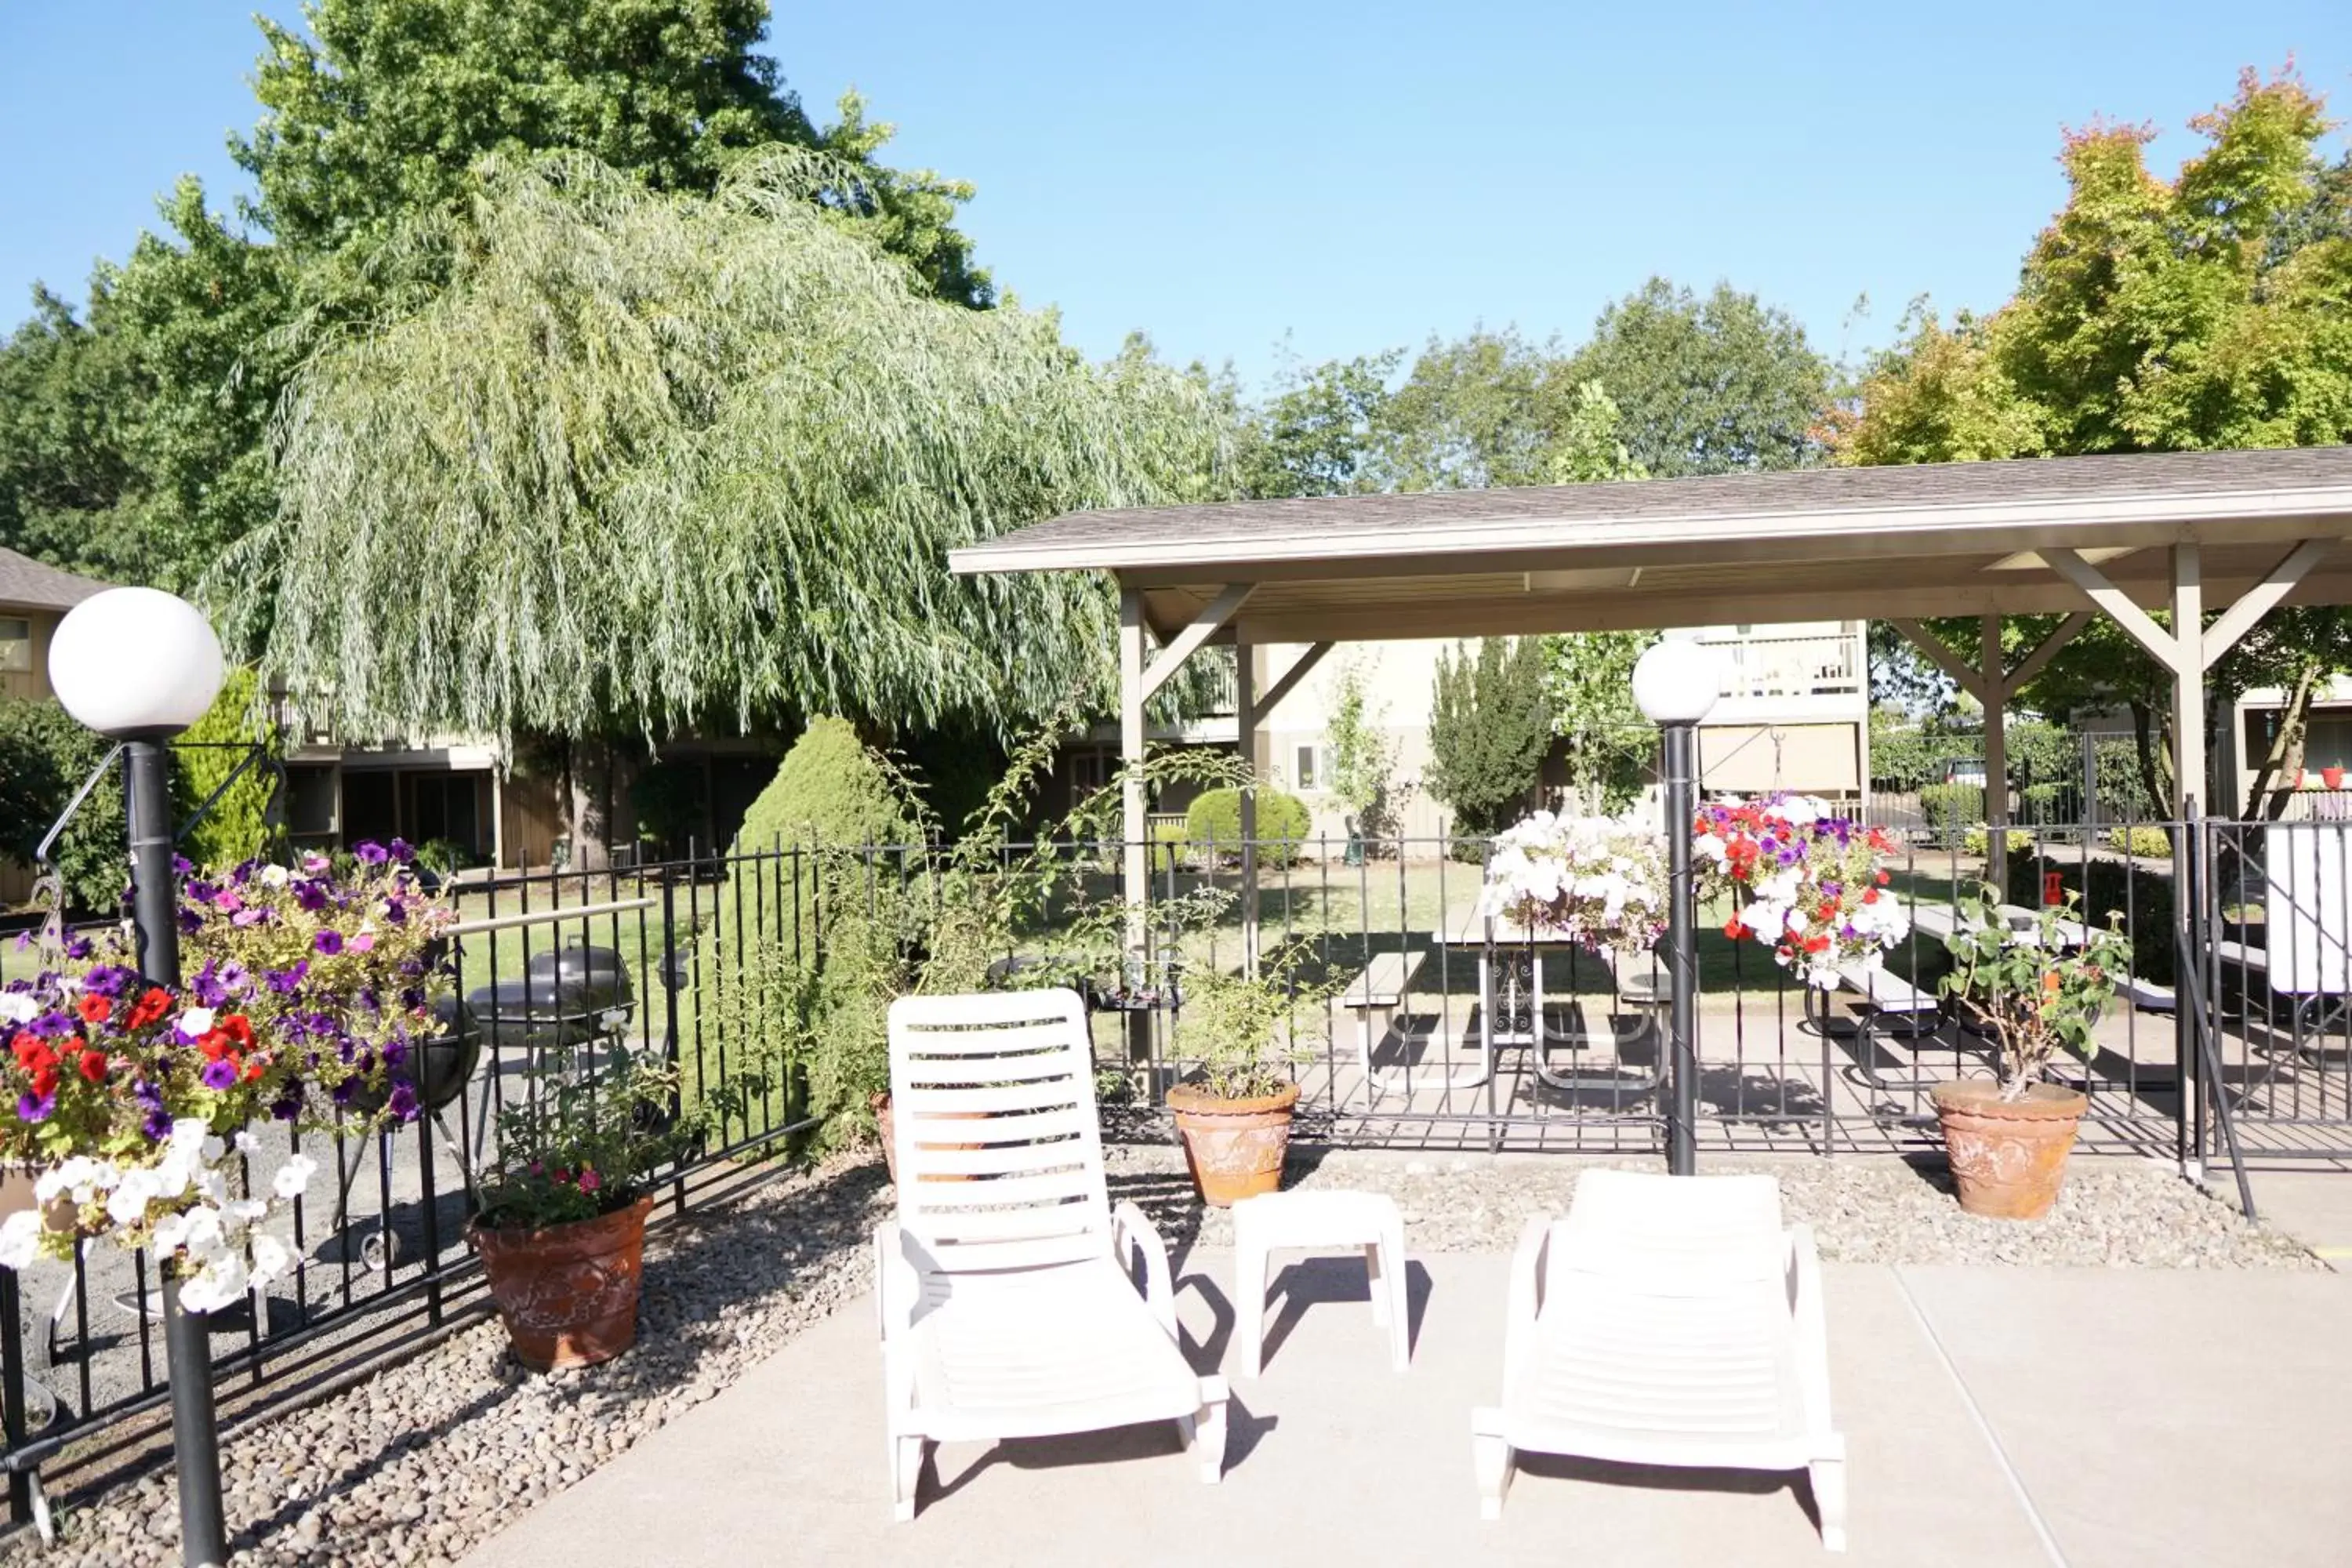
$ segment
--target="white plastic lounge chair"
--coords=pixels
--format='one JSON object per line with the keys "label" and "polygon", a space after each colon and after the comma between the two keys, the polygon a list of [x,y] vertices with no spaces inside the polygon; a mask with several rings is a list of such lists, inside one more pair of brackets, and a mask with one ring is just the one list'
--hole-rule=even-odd
{"label": "white plastic lounge chair", "polygon": [[1171,1419],[1211,1484],[1222,1478],[1227,1390],[1222,1377],[1197,1375],[1181,1353],[1166,1248],[1152,1225],[1133,1204],[1108,1205],[1084,1004],[1067,989],[899,999],[888,1017],[898,1218],[877,1226],[876,1240],[895,1519],[911,1520],[927,1444],[1076,1433]]}
{"label": "white plastic lounge chair", "polygon": [[1781,1227],[1778,1185],[1770,1176],[1684,1177],[1593,1170],[1581,1175],[1566,1220],[1530,1219],[1513,1259],[1506,1329],[1504,1404],[1473,1412],[1473,1450],[1484,1518],[1497,1519],[1520,1450],[1651,1466],[1809,1471],[1825,1549],[1845,1549],[1844,1440],[1831,1427],[1825,1333],[1817,1263],[1809,1226]]}

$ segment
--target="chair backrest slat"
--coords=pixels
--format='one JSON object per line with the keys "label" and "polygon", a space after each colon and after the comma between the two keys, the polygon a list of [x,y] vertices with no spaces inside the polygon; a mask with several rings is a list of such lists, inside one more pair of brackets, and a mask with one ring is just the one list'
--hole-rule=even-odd
{"label": "chair backrest slat", "polygon": [[1674,1176],[1658,1173],[1595,1170],[1580,1173],[1569,1214],[1559,1229],[1573,1245],[1551,1251],[1552,1282],[1562,1283],[1570,1271],[1604,1273],[1662,1295],[1705,1294],[1731,1284],[1773,1279],[1780,1272],[1784,1237],[1778,1182],[1770,1175]]}
{"label": "chair backrest slat", "polygon": [[1093,1055],[1084,1003],[1067,989],[900,999],[890,1007],[889,1026],[895,1152],[900,1226],[943,1271],[1028,1267],[1103,1255],[1108,1248],[1108,1201],[1093,1082]]}

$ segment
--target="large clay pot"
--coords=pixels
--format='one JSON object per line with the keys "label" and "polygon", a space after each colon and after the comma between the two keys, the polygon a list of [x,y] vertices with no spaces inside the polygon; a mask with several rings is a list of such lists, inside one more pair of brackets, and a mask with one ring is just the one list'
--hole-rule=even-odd
{"label": "large clay pot", "polygon": [[1169,1089],[1167,1101],[1185,1146],[1188,1163],[1202,1202],[1213,1206],[1229,1206],[1244,1198],[1273,1192],[1278,1188],[1299,1086],[1288,1083],[1273,1095],[1247,1100],[1219,1100],[1195,1085],[1181,1084]]}
{"label": "large clay pot", "polygon": [[644,1227],[655,1200],[648,1194],[628,1207],[596,1218],[534,1230],[469,1226],[468,1237],[483,1261],[490,1294],[505,1321],[518,1359],[535,1371],[591,1365],[611,1359],[634,1344],[642,1278]]}
{"label": "large clay pot", "polygon": [[2087,1100],[2083,1094],[2056,1084],[2036,1083],[2017,1101],[2002,1101],[1999,1085],[1984,1079],[1939,1083],[1933,1093],[1960,1204],[1964,1211],[1990,1217],[2033,1219],[2043,1216],[2054,1203]]}

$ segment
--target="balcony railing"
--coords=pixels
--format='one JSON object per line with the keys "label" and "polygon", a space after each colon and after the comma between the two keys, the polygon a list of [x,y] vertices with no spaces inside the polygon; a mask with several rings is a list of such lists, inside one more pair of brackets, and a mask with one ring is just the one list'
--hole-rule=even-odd
{"label": "balcony railing", "polygon": [[1866,668],[1861,637],[1848,635],[1752,638],[1710,643],[1722,665],[1723,676],[1719,695],[1725,698],[1759,698],[1858,695],[1865,690]]}

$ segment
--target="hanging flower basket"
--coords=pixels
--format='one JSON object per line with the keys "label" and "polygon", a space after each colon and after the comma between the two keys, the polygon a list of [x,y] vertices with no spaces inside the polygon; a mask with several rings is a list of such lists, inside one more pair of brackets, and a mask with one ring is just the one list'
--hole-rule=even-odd
{"label": "hanging flower basket", "polygon": [[1509,921],[1531,933],[1559,938],[1627,955],[1647,951],[1665,930],[1669,906],[1668,872],[1662,837],[1654,828],[1625,818],[1558,816],[1540,810],[1495,837],[1479,904],[1482,915]]}
{"label": "hanging flower basket", "polygon": [[1737,906],[1723,930],[1734,941],[1751,939],[1771,950],[1775,962],[1813,987],[1834,990],[1842,968],[1875,968],[1910,927],[1907,915],[1891,890],[1885,865],[1895,847],[1884,832],[1832,814],[1823,803],[1806,796],[1777,796],[1760,801],[1712,803],[1701,808],[1694,824],[1694,861],[1701,875],[1701,898],[1731,896]]}

